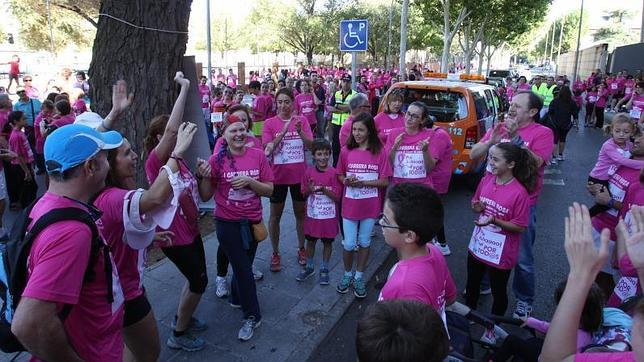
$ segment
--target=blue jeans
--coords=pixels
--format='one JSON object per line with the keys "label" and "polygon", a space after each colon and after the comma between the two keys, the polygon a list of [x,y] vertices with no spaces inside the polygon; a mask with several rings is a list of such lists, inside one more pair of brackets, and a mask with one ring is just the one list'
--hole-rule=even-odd
{"label": "blue jeans", "polygon": [[516,299],[532,305],[534,300],[535,292],[534,262],[533,249],[536,233],[536,205],[530,206],[529,224],[521,236],[521,241],[519,253],[518,264],[514,267],[515,275],[514,273],[513,289]]}
{"label": "blue jeans", "polygon": [[325,132],[327,124],[327,121],[324,116],[324,110],[317,110],[316,113],[317,124],[316,131],[316,138],[325,138]]}
{"label": "blue jeans", "polygon": [[367,248],[370,246],[371,234],[377,220],[376,218],[369,218],[358,221],[351,220],[343,218],[344,237],[343,246],[345,251],[358,251],[358,246],[361,248]]}

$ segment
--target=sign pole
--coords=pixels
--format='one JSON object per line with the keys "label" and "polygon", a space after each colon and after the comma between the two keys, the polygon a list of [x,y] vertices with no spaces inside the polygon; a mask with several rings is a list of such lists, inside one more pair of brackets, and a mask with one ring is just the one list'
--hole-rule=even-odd
{"label": "sign pole", "polygon": [[356,78],[357,56],[357,52],[351,52],[352,60],[351,78],[352,78],[351,83],[351,87],[354,91],[356,88]]}

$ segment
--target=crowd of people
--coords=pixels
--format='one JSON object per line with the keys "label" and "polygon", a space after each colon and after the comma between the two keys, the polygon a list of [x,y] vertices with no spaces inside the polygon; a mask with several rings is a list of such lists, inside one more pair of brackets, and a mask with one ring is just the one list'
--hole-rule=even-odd
{"label": "crowd of people", "polygon": [[[135,178],[139,158],[128,140],[114,130],[133,99],[122,80],[113,86],[112,109],[105,119],[90,111],[82,96],[71,101],[69,92],[49,93],[43,101],[24,87],[16,88],[16,104],[0,94],[0,146],[7,192],[0,186],[0,217],[7,201],[13,210],[26,210],[32,227],[54,209],[75,208],[91,215],[96,227],[72,219],[50,224],[33,236],[24,286],[10,328],[27,351],[40,360],[157,360],[161,349],[156,319],[142,282],[147,248],[158,247],[186,279],[166,346],[191,352],[203,349],[207,343],[197,335],[209,325],[193,316],[208,283],[204,246],[198,225],[200,201],[214,200],[216,233],[218,241],[215,293],[244,314],[237,338],[248,342],[263,321],[256,283],[264,278],[254,260],[260,242],[269,238],[272,252],[268,269],[275,274],[291,261],[302,268],[295,281],[305,283],[315,275],[320,286],[334,284],[337,292],[365,299],[369,291],[365,275],[376,225],[400,259],[391,270],[375,306],[358,326],[358,353],[361,360],[395,360],[429,355],[441,360],[449,352],[446,311],[458,304],[456,287],[445,259],[451,253],[445,232],[443,200],[452,174],[452,141],[446,130],[438,126],[423,101],[404,105],[403,92],[393,89],[380,105],[381,98],[398,78],[394,72],[362,68],[354,90],[347,70],[319,67],[252,75],[248,87],[240,86],[233,71],[200,78],[198,89],[212,154],[208,160],[198,159],[192,171],[184,158],[198,127],[182,120],[190,83],[179,71],[173,80],[181,87],[171,113],[149,120],[142,157],[150,188],[137,190]],[[487,167],[470,203],[476,217],[463,266],[467,271],[464,304],[475,311],[481,294],[493,294],[492,315],[504,316],[509,306],[508,283],[514,269],[512,290],[516,301],[512,315],[533,326],[544,325],[532,318],[535,289],[534,255],[537,205],[547,164],[562,162],[566,136],[584,103],[588,113],[588,88],[576,88],[563,77],[508,80],[498,89],[509,105],[508,114],[471,147],[471,159],[487,161]],[[602,320],[603,306],[616,307],[641,292],[637,275],[644,270],[644,259],[638,253],[644,227],[644,212],[639,209],[644,183],[644,137],[641,130],[644,83],[608,76],[618,92],[604,94],[611,109],[625,105],[630,112],[616,114],[607,130],[611,137],[603,146],[586,185],[596,204],[589,209],[574,204],[566,223],[566,248],[572,269],[545,341],[507,337],[493,360],[506,360],[512,355],[530,360],[539,355],[562,359],[597,341],[601,323],[582,325],[584,346],[574,335],[589,290],[597,292],[600,308],[593,317]],[[284,247],[280,226],[289,193],[296,226],[297,260],[283,260],[279,249]],[[329,265],[335,239],[341,239],[343,275],[337,280],[330,280]],[[629,344],[638,349],[638,308],[627,333]],[[47,190],[38,200],[35,177],[45,173]],[[595,101],[590,110],[599,115],[593,126],[602,127],[604,107]],[[392,332],[393,328],[415,331],[426,338],[403,338],[409,334]],[[262,198],[269,198],[270,219],[262,218]],[[77,74],[78,90],[87,93],[85,74]],[[503,340],[493,329],[487,329],[487,341]],[[405,76],[423,79],[416,67]],[[317,241],[322,242],[322,256],[316,258]],[[604,82],[600,72],[590,82]],[[99,234],[100,243],[86,243]],[[2,227],[0,237],[10,238]],[[67,304],[75,306],[61,315]],[[616,262],[606,261],[611,252]]]}

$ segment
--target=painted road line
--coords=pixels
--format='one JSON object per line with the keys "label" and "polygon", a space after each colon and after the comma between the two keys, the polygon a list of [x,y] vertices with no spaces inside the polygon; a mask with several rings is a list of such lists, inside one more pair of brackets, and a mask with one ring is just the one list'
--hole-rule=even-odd
{"label": "painted road line", "polygon": [[565,183],[563,179],[552,179],[544,178],[543,183],[545,185],[552,185],[561,186],[565,186]]}

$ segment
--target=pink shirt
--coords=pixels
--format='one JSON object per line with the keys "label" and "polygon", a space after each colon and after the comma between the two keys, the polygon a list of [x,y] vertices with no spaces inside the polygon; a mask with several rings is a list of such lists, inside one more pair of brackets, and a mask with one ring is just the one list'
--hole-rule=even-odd
{"label": "pink shirt", "polygon": [[[549,326],[550,322],[543,321],[530,317],[525,321],[527,326],[543,334],[547,333]],[[592,342],[592,335],[588,332],[578,328],[577,335],[577,351],[579,351],[584,347],[589,346]]]}
{"label": "pink shirt", "polygon": [[395,154],[393,165],[393,173],[392,183],[396,184],[404,182],[418,183],[426,185],[433,188],[431,173],[426,171],[424,160],[424,154],[419,143],[428,139],[430,140],[428,148],[432,157],[436,160],[442,151],[439,147],[439,142],[433,142],[435,133],[435,130],[422,128],[416,135],[410,135],[406,133],[405,128],[399,128],[391,131],[385,149],[388,156],[392,149],[396,139],[400,134],[404,134],[402,141]]}
{"label": "pink shirt", "polygon": [[0,132],[2,132],[2,131],[7,123],[8,123],[8,115],[12,112],[10,111],[6,111],[8,112],[2,111],[0,111]]}
{"label": "pink shirt", "polygon": [[51,119],[52,114],[47,114],[41,111],[36,117],[34,124],[35,146],[35,152],[39,154],[43,153],[45,138],[40,131],[40,124],[43,119]]}
{"label": "pink shirt", "polygon": [[273,107],[273,98],[269,95],[260,95],[254,99],[252,108],[253,112],[253,121],[264,121],[272,116],[270,115]]}
{"label": "pink shirt", "polygon": [[[532,152],[541,158],[544,162],[538,170],[538,175],[537,184],[534,191],[530,195],[530,206],[536,205],[539,196],[543,187],[543,179],[547,162],[551,157],[554,144],[554,138],[552,130],[535,122],[530,123],[518,129],[517,133],[524,141],[526,147]],[[480,141],[481,142],[488,141],[491,137],[492,131],[491,127]],[[506,134],[501,138],[501,142],[510,142]],[[488,172],[489,174],[489,165]]]}
{"label": "pink shirt", "polygon": [[[34,161],[34,157],[26,135],[20,130],[13,129],[8,140],[9,144],[9,149],[17,154],[23,158],[26,163],[31,163]],[[11,160],[11,164],[18,165],[20,164],[19,160],[15,158]]]}
{"label": "pink shirt", "polygon": [[437,193],[442,194],[447,194],[452,173],[452,153],[453,147],[451,138],[445,129],[438,127],[434,129],[435,133],[432,142],[435,143],[435,148],[437,153],[431,155],[438,161],[430,174],[431,180]]}
{"label": "pink shirt", "polygon": [[[611,195],[611,198],[619,202],[623,202],[626,192],[631,184],[632,183],[639,183],[639,170],[621,166],[609,177],[609,191]],[[615,228],[619,220],[618,215],[619,211],[614,209],[610,209],[597,215],[592,218],[592,224],[595,230],[601,232],[604,228],[608,228],[611,232],[611,240],[616,240]]]}
{"label": "pink shirt", "polygon": [[313,93],[303,93],[296,96],[294,105],[296,113],[306,118],[310,126],[316,125],[317,121],[315,112],[317,107],[314,102]]}
{"label": "pink shirt", "polygon": [[78,99],[73,103],[72,108],[73,114],[77,116],[85,112],[87,112],[87,106],[84,100],[82,99]]}
{"label": "pink shirt", "polygon": [[[262,145],[259,139],[255,137],[255,136],[251,134],[247,134],[246,142],[246,146],[250,148],[255,148],[263,151]],[[224,141],[224,137],[219,137],[216,142],[214,148],[213,155],[217,155],[217,154],[220,150]]]}
{"label": "pink shirt", "polygon": [[[123,296],[116,267],[112,261],[113,276],[112,286],[114,301],[111,305],[108,301],[103,251],[101,250],[93,268],[96,277],[91,282],[83,283],[84,275],[88,265],[91,245],[91,231],[85,224],[75,221],[62,221],[44,229],[34,241],[28,260],[28,275],[27,286],[21,296],[56,303],[58,312],[67,304],[73,304],[70,313],[63,323],[68,340],[81,358],[88,361],[122,361],[123,349],[122,329],[123,325]],[[49,193],[45,193],[32,210],[30,217],[36,219],[53,208],[73,207],[82,208],[79,204],[66,198]]]}
{"label": "pink shirt", "polygon": [[[299,184],[301,180],[301,176],[304,172],[306,168],[305,157],[305,147],[303,141],[296,130],[296,122],[302,123],[301,131],[311,140],[313,137],[310,127],[306,127],[307,120],[300,116],[292,115],[292,120],[288,128],[286,133],[279,144],[274,146],[274,151],[272,155],[272,170],[275,178],[274,182],[278,185],[290,185]],[[274,140],[284,127],[285,121],[277,116],[265,121],[262,136],[262,142],[264,145]]]}
{"label": "pink shirt", "polygon": [[392,130],[395,129],[404,127],[405,121],[404,113],[398,113],[396,114],[390,113],[381,112],[375,116],[374,120],[378,134],[383,144],[387,142],[387,139]]}
{"label": "pink shirt", "polygon": [[[339,160],[337,167],[337,174],[347,176],[353,175],[362,180],[374,180],[383,179],[391,176],[391,170],[388,160],[387,153],[384,149],[379,153],[374,155],[369,150],[354,149],[350,150],[346,147],[343,147],[340,153]],[[361,220],[369,218],[376,218],[380,215],[383,203],[384,191],[376,187],[365,187],[359,188],[344,186],[342,202],[342,217],[351,220]]]}
{"label": "pink shirt", "polygon": [[59,128],[66,125],[73,124],[75,120],[75,114],[71,113],[63,116],[59,116],[50,123],[54,126],[55,126]]}
{"label": "pink shirt", "polygon": [[[339,207],[332,199],[320,192],[315,192],[307,196],[306,201],[306,210],[303,227],[305,235],[320,238],[336,238],[338,231]],[[325,187],[338,197],[341,195],[343,188],[338,179],[336,170],[329,165],[326,170],[320,171],[314,166],[308,166],[301,180],[301,189],[303,193],[308,193],[308,187],[309,181],[313,181],[314,189]]]}
{"label": "pink shirt", "polygon": [[427,246],[429,254],[424,256],[401,260],[393,266],[379,297],[379,301],[390,300],[415,300],[431,306],[444,318],[446,301],[455,299],[457,295],[457,290],[444,257],[436,246],[429,244]]}
{"label": "pink shirt", "polygon": [[[170,228],[166,230],[172,231],[175,235],[172,246],[190,245],[199,234],[198,219],[199,213],[198,206],[199,204],[197,182],[190,170],[184,162],[180,162],[180,168],[179,175],[180,179],[186,186],[179,198],[179,207],[176,212]],[[152,184],[159,174],[161,168],[168,160],[159,160],[155,148],[149,155],[145,165],[145,169],[149,184]],[[165,229],[158,228],[159,231],[165,231]]]}
{"label": "pink shirt", "polygon": [[210,102],[210,87],[207,85],[202,85],[200,84],[198,88],[199,96],[200,94],[201,104],[201,109],[205,109],[209,108]]}
{"label": "pink shirt", "polygon": [[341,147],[347,146],[347,142],[352,132],[352,116],[349,116],[341,127],[339,135],[339,139]]}
{"label": "pink shirt", "polygon": [[273,173],[263,151],[253,148],[246,148],[244,155],[234,155],[228,154],[219,159],[217,155],[211,156],[208,161],[212,170],[211,184],[215,191],[214,196],[216,205],[214,216],[220,218],[231,221],[247,219],[253,222],[262,221],[262,206],[260,197],[250,187],[234,190],[231,185],[232,178],[239,176],[248,176],[261,182],[273,182]]}
{"label": "pink shirt", "polygon": [[629,79],[624,81],[624,92],[625,96],[632,94],[636,83],[634,79]]}
{"label": "pink shirt", "polygon": [[595,104],[597,102],[598,98],[598,94],[597,92],[589,91],[586,94],[586,99],[587,103],[591,104]]}
{"label": "pink shirt", "polygon": [[594,167],[590,172],[590,176],[602,180],[608,180],[611,174],[613,173],[621,166],[637,169],[644,167],[644,160],[634,160],[630,158],[631,156],[630,151],[632,147],[632,144],[629,140],[625,145],[621,146],[617,145],[612,138],[605,141],[600,150],[597,161]]}
{"label": "pink shirt", "polygon": [[585,89],[585,84],[580,80],[578,80],[573,83],[572,91],[584,91]]}
{"label": "pink shirt", "polygon": [[644,95],[637,94],[633,93],[631,96],[632,100],[632,107],[629,113],[631,118],[635,120],[639,120],[641,116],[641,113],[644,112]]}
{"label": "pink shirt", "polygon": [[597,352],[595,353],[579,353],[575,354],[574,362],[635,362],[635,356],[634,352],[617,352],[607,353]]}
{"label": "pink shirt", "polygon": [[608,98],[609,92],[607,89],[602,90],[604,91],[598,92],[598,98],[596,103],[595,104],[596,107],[600,107],[601,108],[605,107]]}
{"label": "pink shirt", "polygon": [[[521,227],[527,227],[529,220],[529,194],[517,179],[512,179],[508,184],[502,185],[497,184],[495,175],[487,174],[480,182],[472,199],[472,203],[479,201],[485,206],[484,211],[480,214],[480,218],[492,216],[499,220],[510,222]],[[518,260],[519,249],[521,233],[516,233],[505,230],[493,224],[483,227],[475,226],[468,249],[471,255],[480,261],[495,268],[507,270],[513,268]]]}
{"label": "pink shirt", "polygon": [[126,301],[130,301],[143,294],[142,282],[145,265],[145,249],[140,250],[136,250],[128,246],[124,238],[125,232],[123,214],[124,198],[129,191],[127,190],[114,187],[108,187],[98,196],[94,202],[95,206],[103,212],[102,216],[96,223],[107,244],[110,248],[112,254],[117,268]]}

